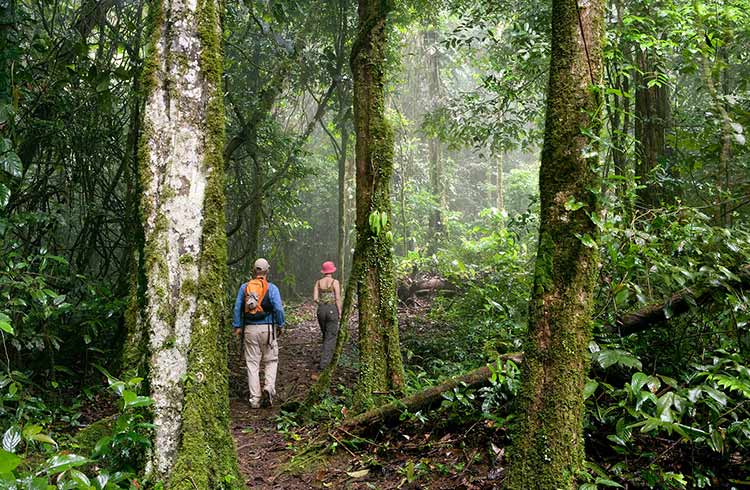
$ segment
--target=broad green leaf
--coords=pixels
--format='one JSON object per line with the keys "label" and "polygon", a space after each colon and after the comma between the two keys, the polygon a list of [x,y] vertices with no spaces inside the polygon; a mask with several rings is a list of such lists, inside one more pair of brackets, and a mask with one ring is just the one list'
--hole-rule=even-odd
{"label": "broad green leaf", "polygon": [[80,471],[75,469],[71,469],[68,474],[72,480],[76,482],[80,485],[87,487],[91,486],[91,483],[89,479],[85,474]]}
{"label": "broad green leaf", "polygon": [[1,330],[12,335],[14,334],[14,330],[11,324],[11,318],[6,314],[0,311],[0,330]]}
{"label": "broad green leaf", "polygon": [[67,470],[71,468],[83,465],[89,462],[89,460],[82,456],[74,454],[58,454],[51,458],[47,461],[45,471],[50,474],[56,474]]}
{"label": "broad green leaf", "polygon": [[694,387],[696,388],[689,389],[688,392],[688,400],[693,403],[697,401],[700,396],[703,390],[699,387]]}
{"label": "broad green leaf", "polygon": [[143,407],[151,405],[153,401],[150,397],[144,396],[139,396],[135,393],[126,389],[122,394],[124,402],[124,407],[127,408]]}
{"label": "broad green leaf", "polygon": [[641,372],[637,372],[632,376],[630,385],[632,394],[635,394],[639,392],[643,386],[647,383],[649,376]]}
{"label": "broad green leaf", "polygon": [[589,398],[590,396],[594,394],[599,385],[597,381],[592,379],[588,379],[584,387],[584,391],[583,392],[584,396],[584,400]]}
{"label": "broad green leaf", "polygon": [[615,296],[615,301],[616,305],[621,306],[625,304],[628,300],[630,295],[630,291],[629,291],[626,286],[625,288],[620,290]]}
{"label": "broad green leaf", "polygon": [[579,238],[582,244],[586,246],[588,248],[596,248],[597,245],[595,240],[588,234],[585,234]]}
{"label": "broad green leaf", "polygon": [[22,174],[22,164],[20,159],[16,153],[12,150],[7,150],[2,154],[0,154],[0,168],[9,174],[16,178],[20,177]]}
{"label": "broad green leaf", "polygon": [[727,397],[723,392],[719,391],[712,387],[707,385],[703,385],[703,391],[716,401],[722,406],[726,406],[727,402]]}
{"label": "broad green leaf", "polygon": [[640,370],[642,367],[640,360],[627,351],[618,349],[604,349],[597,353],[596,354],[596,359],[600,366],[605,369],[616,364],[625,367],[632,367]]}
{"label": "broad green leaf", "polygon": [[22,459],[14,454],[3,449],[0,449],[0,474],[5,473],[11,472],[21,463]]}
{"label": "broad green leaf", "polygon": [[4,208],[6,206],[9,201],[10,197],[10,190],[5,184],[1,183],[0,184],[0,208]]}
{"label": "broad green leaf", "polygon": [[97,92],[103,92],[108,90],[109,86],[109,79],[105,79],[103,80],[97,84],[96,89]]}
{"label": "broad green leaf", "polygon": [[673,392],[669,391],[657,399],[656,405],[657,409],[657,415],[661,421],[666,422],[673,422],[674,420],[672,415],[671,408],[673,401]]}
{"label": "broad green leaf", "polygon": [[597,478],[595,482],[598,486],[599,485],[607,487],[624,488],[622,485],[614,481],[608,479],[602,478]]}
{"label": "broad green leaf", "polygon": [[50,490],[56,488],[53,486],[48,484],[47,478],[36,477],[32,479],[28,486],[23,490]]}
{"label": "broad green leaf", "polygon": [[36,441],[54,445],[56,446],[57,444],[49,435],[43,434],[39,433],[41,434],[35,434],[30,437],[30,439]]}
{"label": "broad green leaf", "polygon": [[637,398],[635,410],[638,411],[642,405],[646,400],[651,400],[656,405],[656,398],[654,394],[649,391],[642,390],[638,393]]}
{"label": "broad green leaf", "polygon": [[42,426],[31,424],[24,427],[22,431],[23,438],[29,440],[35,435],[40,433],[42,430]]}
{"label": "broad green leaf", "polygon": [[570,211],[575,211],[585,206],[586,206],[586,204],[582,202],[577,201],[575,197],[571,196],[564,204],[564,206],[565,210]]}
{"label": "broad green leaf", "polygon": [[105,436],[100,439],[96,442],[94,449],[93,454],[97,456],[101,455],[109,446],[112,440],[112,436]]}

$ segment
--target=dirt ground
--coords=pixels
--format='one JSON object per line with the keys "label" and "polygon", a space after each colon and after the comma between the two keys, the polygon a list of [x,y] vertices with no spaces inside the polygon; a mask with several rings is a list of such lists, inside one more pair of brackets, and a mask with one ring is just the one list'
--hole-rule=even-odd
{"label": "dirt ground", "polygon": [[[499,488],[500,469],[488,466],[487,461],[498,459],[489,445],[482,449],[484,428],[476,425],[464,428],[457,432],[427,432],[417,426],[390,430],[356,446],[345,447],[344,440],[356,439],[332,427],[303,427],[286,436],[277,430],[276,419],[281,404],[305,394],[312,383],[312,375],[319,359],[320,333],[314,314],[314,305],[307,304],[293,310],[289,330],[279,340],[280,359],[277,380],[277,396],[273,408],[250,409],[246,399],[245,372],[233,367],[231,385],[235,396],[231,402],[232,428],[242,473],[248,488],[261,490],[326,488],[369,489],[423,488],[438,489],[484,489]],[[305,459],[303,449],[312,445],[313,440],[317,449],[302,467],[293,468],[292,458]],[[333,384],[352,384],[352,373],[344,371]],[[332,445],[337,446],[335,453],[319,451]],[[233,366],[241,364],[238,358]]]}
{"label": "dirt ground", "polygon": [[[296,396],[304,395],[312,382],[311,376],[319,359],[320,331],[312,316],[312,305],[299,307],[293,316],[302,315],[303,321],[297,324],[290,322],[289,328],[279,339],[279,364],[276,383],[277,395],[272,408],[251,409],[247,401],[246,375],[244,369],[236,370],[232,368],[232,390],[238,397],[231,399],[232,431],[237,449],[240,466],[248,488],[259,489],[284,489],[311,488],[306,478],[280,474],[282,468],[292,455],[284,436],[277,431],[275,420],[280,405]],[[241,362],[238,358],[235,367]]]}

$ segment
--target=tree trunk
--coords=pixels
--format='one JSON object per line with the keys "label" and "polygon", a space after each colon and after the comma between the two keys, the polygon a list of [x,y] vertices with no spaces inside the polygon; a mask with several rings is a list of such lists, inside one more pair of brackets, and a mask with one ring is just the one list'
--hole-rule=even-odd
{"label": "tree trunk", "polygon": [[594,283],[598,262],[596,247],[589,242],[596,237],[596,227],[588,216],[598,214],[596,196],[591,192],[597,189],[596,157],[586,157],[595,141],[584,134],[597,135],[600,129],[598,117],[601,98],[593,87],[601,84],[603,22],[604,8],[602,0],[579,3],[572,0],[552,0],[552,37],[545,133],[540,172],[541,215],[539,243],[534,276],[534,287],[529,309],[529,333],[525,343],[521,390],[517,401],[518,427],[513,437],[506,489],[576,489],[576,476],[583,470],[584,452],[582,425],[584,408],[583,389],[589,362],[588,343],[591,337],[591,317]]}
{"label": "tree trunk", "polygon": [[716,223],[722,226],[729,226],[731,214],[727,212],[727,204],[724,197],[731,195],[729,164],[732,151],[732,139],[734,131],[731,125],[732,121],[725,107],[724,94],[720,94],[715,83],[713,70],[706,56],[702,56],[702,73],[704,81],[711,97],[712,102],[720,118],[721,128],[720,136],[721,140],[719,155],[719,166],[716,174],[717,202],[715,213]]}
{"label": "tree trunk", "polygon": [[348,244],[347,236],[348,226],[346,211],[346,173],[347,157],[349,138],[349,128],[341,127],[341,153],[338,164],[338,225],[337,262],[340,276],[344,282],[346,278],[346,252]]}
{"label": "tree trunk", "polygon": [[354,80],[354,117],[356,132],[356,143],[357,253],[364,265],[356,278],[359,314],[360,374],[354,400],[358,407],[364,408],[373,405],[372,392],[399,391],[403,384],[404,374],[399,342],[392,247],[390,187],[393,170],[393,132],[385,117],[385,78],[384,69],[387,40],[386,16],[392,5],[381,0],[359,0],[358,15],[358,34],[352,49],[351,63]]}
{"label": "tree trunk", "polygon": [[659,205],[659,190],[654,182],[652,172],[660,163],[666,152],[666,127],[669,117],[669,111],[668,88],[666,84],[658,82],[649,87],[649,83],[657,82],[661,72],[653,59],[653,55],[640,49],[636,49],[635,92],[635,134],[637,154],[636,173],[643,187],[636,192],[641,205],[645,207],[654,207]]}
{"label": "tree trunk", "polygon": [[220,0],[199,0],[194,3],[177,0],[156,0],[150,6],[151,43],[144,69],[145,108],[140,154],[142,195],[141,208],[145,238],[144,257],[146,307],[142,314],[147,330],[149,350],[149,379],[153,401],[154,433],[153,450],[147,470],[151,481],[162,480],[169,489],[220,488],[245,488],[239,475],[233,441],[230,434],[227,377],[227,349],[229,333],[224,321],[227,309],[225,297],[226,253],[223,150],[224,122],[220,12]]}
{"label": "tree trunk", "polygon": [[[430,254],[436,250],[439,238],[443,231],[442,214],[442,209],[444,205],[443,176],[441,143],[436,135],[431,134],[428,140],[429,166],[429,173],[430,185],[435,207],[430,213],[429,224]],[[427,52],[429,66],[428,81],[428,92],[430,111],[434,112],[439,107],[440,89],[438,34],[434,29],[424,32],[424,41],[423,46]]]}
{"label": "tree trunk", "polygon": [[336,89],[336,96],[339,109],[337,119],[340,135],[340,140],[338,166],[338,232],[337,255],[339,271],[342,283],[346,282],[346,260],[348,244],[347,197],[347,164],[349,153],[351,110],[351,89],[344,72],[346,67],[346,55],[347,49],[346,42],[350,37],[350,31],[348,27],[349,9],[349,0],[340,0],[338,9],[340,18],[339,31],[336,45],[337,69],[336,74],[339,78]]}
{"label": "tree trunk", "polygon": [[505,153],[500,153],[497,158],[497,173],[496,184],[497,198],[496,205],[499,212],[504,212],[504,196],[503,181],[504,163]]}

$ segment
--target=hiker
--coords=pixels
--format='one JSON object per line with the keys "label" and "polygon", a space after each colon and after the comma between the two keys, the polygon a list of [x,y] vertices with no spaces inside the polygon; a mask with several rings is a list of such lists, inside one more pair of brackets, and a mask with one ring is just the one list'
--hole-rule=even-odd
{"label": "hiker", "polygon": [[321,355],[319,367],[321,371],[330,363],[334,352],[342,309],[342,302],[339,281],[331,277],[337,270],[333,261],[327,261],[322,264],[321,271],[323,277],[315,282],[313,294],[313,299],[317,304],[317,317],[320,328],[323,335],[323,340],[321,348]]}
{"label": "hiker", "polygon": [[[251,408],[271,407],[275,393],[275,383],[278,364],[278,345],[276,337],[277,329],[281,335],[285,319],[279,291],[276,285],[267,281],[269,263],[265,258],[258,258],[254,264],[254,278],[240,286],[234,306],[233,325],[235,333],[241,340],[248,374],[249,402]],[[263,362],[265,376],[263,390],[261,394],[259,372],[261,358]]]}

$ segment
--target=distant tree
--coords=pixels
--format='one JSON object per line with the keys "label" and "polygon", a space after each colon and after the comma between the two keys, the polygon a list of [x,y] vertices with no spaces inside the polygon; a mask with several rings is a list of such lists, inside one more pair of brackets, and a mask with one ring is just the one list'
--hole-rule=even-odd
{"label": "distant tree", "polygon": [[387,17],[392,3],[379,0],[360,0],[358,10],[359,30],[352,49],[351,62],[354,81],[354,117],[356,133],[356,218],[357,240],[353,267],[358,295],[360,352],[360,375],[355,397],[360,406],[371,405],[372,393],[399,390],[403,384],[404,374],[399,342],[392,247],[390,186],[393,169],[393,132],[385,116],[385,58],[387,43]]}
{"label": "distant tree", "polygon": [[580,3],[570,0],[552,0],[552,43],[545,132],[540,171],[541,223],[527,338],[524,348],[522,387],[518,399],[519,424],[512,443],[506,489],[575,489],[578,472],[583,471],[584,445],[582,430],[584,407],[583,389],[589,362],[588,345],[591,335],[591,313],[595,275],[597,271],[596,227],[589,216],[597,214],[597,200],[594,192],[598,179],[595,170],[598,158],[593,156],[591,135],[599,132],[600,97],[597,89],[601,77],[604,4],[602,0]]}
{"label": "distant tree", "polygon": [[148,363],[154,422],[153,452],[149,467],[150,479],[165,481],[165,488],[175,489],[214,488],[244,488],[238,470],[233,442],[230,434],[227,377],[227,346],[225,277],[227,259],[224,206],[224,119],[220,9],[220,0],[201,0],[193,4],[167,1],[152,1],[150,12],[152,31],[148,57],[144,70],[146,97],[140,155],[142,193],[141,208],[145,241],[143,253],[145,310],[140,313],[150,353]]}

